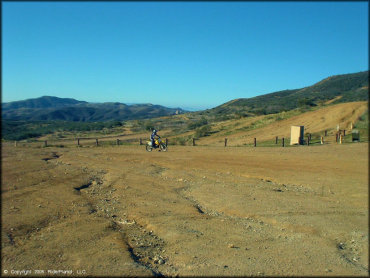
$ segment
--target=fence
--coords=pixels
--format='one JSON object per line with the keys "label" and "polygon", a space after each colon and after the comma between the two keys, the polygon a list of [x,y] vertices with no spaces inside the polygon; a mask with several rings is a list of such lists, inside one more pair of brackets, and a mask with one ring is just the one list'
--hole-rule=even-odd
{"label": "fence", "polygon": [[[82,138],[58,140],[48,140],[40,141],[36,140],[24,142],[15,141],[13,146],[35,145],[41,147],[66,147],[70,146],[85,147],[93,147],[91,146],[99,147],[104,146],[137,145],[135,144],[144,145],[147,139],[138,138],[124,139],[110,138],[101,138]],[[359,132],[355,131],[356,133],[346,134],[346,130],[340,130],[335,133],[333,138],[330,134],[329,137],[326,129],[324,134],[314,134],[309,133],[301,140],[303,145],[308,145],[306,146],[329,144],[332,142],[339,144],[349,143],[353,141],[359,142],[360,140]],[[265,147],[286,147],[286,141],[284,137],[275,136],[269,140],[260,140],[256,137],[252,137],[248,140],[247,138],[243,144],[236,146]],[[225,137],[223,141],[223,146],[226,147],[230,146],[230,139]],[[200,138],[191,138],[190,145],[195,146],[199,146],[196,141]],[[165,143],[167,147],[170,142],[169,138],[165,138]],[[171,143],[174,145],[178,144],[175,140]]]}

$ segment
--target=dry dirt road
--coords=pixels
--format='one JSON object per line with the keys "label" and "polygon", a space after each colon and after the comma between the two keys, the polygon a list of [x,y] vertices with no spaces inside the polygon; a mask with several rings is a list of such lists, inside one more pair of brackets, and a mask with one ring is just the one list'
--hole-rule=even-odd
{"label": "dry dirt road", "polygon": [[169,146],[169,152],[146,152],[143,146],[126,146],[70,148],[28,148],[2,144],[2,275],[20,276],[21,271],[28,271],[32,274],[87,276],[188,276],[313,275],[318,276],[343,275],[368,276],[368,143],[342,145],[304,146],[287,148],[209,147]]}

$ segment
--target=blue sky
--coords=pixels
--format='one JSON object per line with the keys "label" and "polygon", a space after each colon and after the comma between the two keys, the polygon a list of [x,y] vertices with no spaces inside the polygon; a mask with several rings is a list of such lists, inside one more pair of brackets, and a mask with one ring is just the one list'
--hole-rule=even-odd
{"label": "blue sky", "polygon": [[95,102],[152,103],[166,106],[199,109],[211,108],[236,98],[246,98],[282,90],[300,88],[311,85],[331,75],[350,73],[368,70],[368,1],[360,2],[140,2],[2,2],[2,103],[48,95]]}

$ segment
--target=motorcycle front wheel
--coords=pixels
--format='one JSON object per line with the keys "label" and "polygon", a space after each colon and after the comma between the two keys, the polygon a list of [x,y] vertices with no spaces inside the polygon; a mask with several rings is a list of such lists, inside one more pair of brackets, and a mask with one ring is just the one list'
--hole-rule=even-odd
{"label": "motorcycle front wheel", "polygon": [[146,151],[151,152],[152,150],[152,146],[146,145]]}
{"label": "motorcycle front wheel", "polygon": [[161,151],[167,151],[167,148],[165,144],[160,144],[160,147]]}

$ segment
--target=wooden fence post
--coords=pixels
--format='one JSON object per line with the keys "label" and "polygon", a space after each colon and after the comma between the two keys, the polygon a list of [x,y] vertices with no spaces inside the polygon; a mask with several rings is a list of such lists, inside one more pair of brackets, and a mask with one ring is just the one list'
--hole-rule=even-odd
{"label": "wooden fence post", "polygon": [[98,140],[97,138],[96,140],[96,146],[98,146],[99,145]]}
{"label": "wooden fence post", "polygon": [[327,130],[325,130],[325,136],[327,136]]}
{"label": "wooden fence post", "polygon": [[139,142],[139,144],[142,145],[142,139],[140,137]]}
{"label": "wooden fence post", "polygon": [[120,141],[121,140],[117,139],[117,145],[119,145]]}
{"label": "wooden fence post", "polygon": [[343,136],[347,135],[346,134],[346,130],[343,130]]}
{"label": "wooden fence post", "polygon": [[166,137],[165,142],[166,148],[168,145],[168,139]]}
{"label": "wooden fence post", "polygon": [[229,139],[225,138],[225,142],[224,145],[226,148],[227,144],[227,140]]}
{"label": "wooden fence post", "polygon": [[254,138],[254,147],[256,147],[257,143],[256,138]]}
{"label": "wooden fence post", "polygon": [[309,146],[310,142],[310,136],[307,136],[307,146]]}
{"label": "wooden fence post", "polygon": [[340,134],[340,144],[342,144],[343,140],[343,136],[344,135]]}
{"label": "wooden fence post", "polygon": [[278,136],[276,136],[275,140],[275,144],[278,144]]}
{"label": "wooden fence post", "polygon": [[15,141],[14,144],[15,147],[17,147],[17,141]]}
{"label": "wooden fence post", "polygon": [[44,147],[47,147],[47,140],[45,140],[44,143]]}
{"label": "wooden fence post", "polygon": [[80,139],[78,137],[77,141],[77,145],[80,146]]}
{"label": "wooden fence post", "polygon": [[285,145],[285,140],[283,136],[282,141],[282,147],[286,146]]}
{"label": "wooden fence post", "polygon": [[336,133],[336,142],[338,142],[338,133]]}
{"label": "wooden fence post", "polygon": [[324,144],[324,138],[325,137],[321,136],[321,144]]}
{"label": "wooden fence post", "polygon": [[195,138],[193,138],[193,146],[195,146]]}
{"label": "wooden fence post", "polygon": [[352,142],[356,141],[359,142],[360,142],[360,134],[359,130],[356,130],[356,129],[352,131]]}

